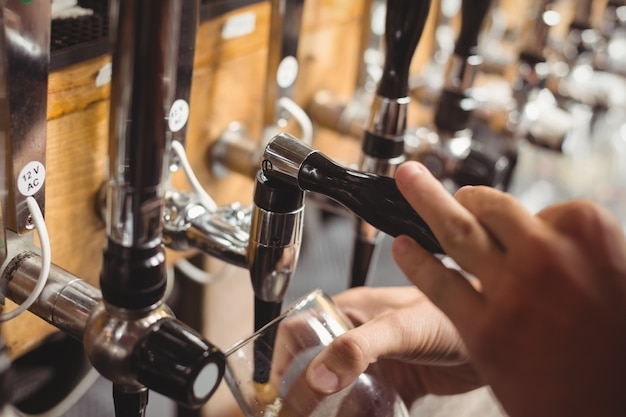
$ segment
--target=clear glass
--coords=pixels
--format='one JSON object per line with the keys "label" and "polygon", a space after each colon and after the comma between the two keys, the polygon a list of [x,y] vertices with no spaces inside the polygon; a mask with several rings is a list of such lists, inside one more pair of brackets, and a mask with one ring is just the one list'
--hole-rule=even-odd
{"label": "clear glass", "polygon": [[382,374],[375,367],[371,367],[352,384],[334,395],[320,396],[309,390],[303,375],[311,360],[321,349],[352,326],[328,296],[320,290],[315,290],[292,305],[280,316],[251,336],[226,351],[227,363],[225,379],[238,404],[248,417],[277,417],[281,416],[298,417],[368,416],[385,417],[408,417],[409,413],[390,383],[385,382]]}

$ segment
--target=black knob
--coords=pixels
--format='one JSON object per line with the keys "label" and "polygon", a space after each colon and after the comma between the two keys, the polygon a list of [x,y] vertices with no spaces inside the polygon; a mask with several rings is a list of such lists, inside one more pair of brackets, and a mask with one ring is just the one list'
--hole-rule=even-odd
{"label": "black knob", "polygon": [[197,408],[201,406],[211,397],[223,378],[225,367],[225,358],[224,354],[195,331],[174,318],[167,317],[160,320],[152,326],[147,334],[137,346],[133,355],[133,362],[136,367],[138,381],[150,389],[160,393],[190,408]]}
{"label": "black knob", "polygon": [[379,96],[394,99],[408,96],[408,80],[411,61],[416,48],[423,31],[431,4],[431,0],[388,0],[386,8],[385,53],[385,62],[382,75],[377,92]]}
{"label": "black knob", "polygon": [[461,161],[457,171],[453,174],[453,179],[458,186],[471,185],[482,185],[503,188],[507,170],[509,166],[508,160],[505,156],[490,153],[485,149],[474,144],[470,150],[469,154]]}
{"label": "black knob", "polygon": [[470,98],[463,92],[459,92],[447,90],[443,90],[440,97],[434,116],[434,123],[439,131],[454,132],[462,130],[468,127],[471,116],[477,105],[474,99]]}

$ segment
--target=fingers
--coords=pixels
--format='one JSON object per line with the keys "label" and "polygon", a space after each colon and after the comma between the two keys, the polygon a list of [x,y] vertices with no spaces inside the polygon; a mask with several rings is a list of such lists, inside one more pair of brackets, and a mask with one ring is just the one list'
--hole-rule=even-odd
{"label": "fingers", "polygon": [[392,252],[395,261],[408,279],[414,284],[455,323],[459,329],[463,329],[466,323],[470,324],[473,319],[472,312],[479,313],[482,308],[482,297],[464,276],[455,270],[449,269],[410,238],[406,236],[400,236],[393,241]]}
{"label": "fingers", "polygon": [[518,243],[523,242],[519,237],[539,229],[541,225],[533,215],[512,196],[492,188],[483,186],[461,187],[455,194],[455,199],[469,211],[485,229],[504,251],[516,248]]}
{"label": "fingers", "polygon": [[430,227],[444,249],[463,269],[475,275],[479,275],[481,268],[491,268],[492,264],[501,252],[499,246],[474,216],[455,199],[422,165],[415,162],[408,162],[401,165],[396,172],[396,182],[399,189],[405,198]]}
{"label": "fingers", "polygon": [[413,362],[452,365],[463,363],[467,360],[466,351],[455,329],[443,313],[424,299],[420,304],[396,310],[388,314],[384,314],[338,337],[314,359],[308,367],[306,378],[309,385],[316,393],[329,394],[339,391],[357,379],[369,366],[380,358],[399,358]]}
{"label": "fingers", "polygon": [[392,310],[415,304],[426,299],[425,295],[415,287],[407,285],[399,287],[357,287],[346,290],[333,297],[333,301],[355,326],[360,325],[380,315]]}

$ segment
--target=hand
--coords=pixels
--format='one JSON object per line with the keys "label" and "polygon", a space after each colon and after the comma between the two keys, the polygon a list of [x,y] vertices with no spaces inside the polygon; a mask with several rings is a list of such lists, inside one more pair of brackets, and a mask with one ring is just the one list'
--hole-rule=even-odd
{"label": "hand", "polygon": [[417,288],[408,287],[376,288],[361,287],[348,290],[334,297],[334,302],[357,327],[340,336],[327,348],[316,357],[309,367],[306,377],[309,384],[317,393],[326,394],[335,392],[351,383],[372,363],[377,361],[389,383],[393,383],[397,391],[408,406],[419,397],[427,393],[448,394],[465,392],[482,385],[468,359],[465,348],[450,321]]}
{"label": "hand", "polygon": [[480,291],[458,272],[447,268],[408,237],[396,238],[393,248],[394,258],[407,277],[421,289],[454,323],[479,373],[490,386],[510,416],[626,416],[626,243],[621,225],[605,210],[585,201],[574,201],[553,206],[532,217],[512,196],[484,187],[468,187],[460,189],[453,198],[419,163],[406,163],[397,170],[396,179],[400,191],[429,225],[445,250],[463,269],[479,279]]}

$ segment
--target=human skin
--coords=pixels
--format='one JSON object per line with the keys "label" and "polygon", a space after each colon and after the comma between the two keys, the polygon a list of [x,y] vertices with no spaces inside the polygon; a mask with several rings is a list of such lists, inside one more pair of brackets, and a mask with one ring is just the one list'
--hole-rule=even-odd
{"label": "human skin", "polygon": [[[371,363],[384,358],[397,358],[417,364],[430,355],[429,365],[437,364],[432,354],[456,343],[465,348],[476,378],[469,383],[490,385],[509,416],[626,416],[626,241],[620,224],[608,211],[587,201],[577,200],[551,206],[535,215],[530,214],[512,196],[487,187],[463,187],[453,197],[420,163],[406,162],[396,172],[396,183],[404,196],[430,227],[446,252],[466,272],[478,280],[469,280],[457,270],[445,267],[440,261],[406,236],[397,237],[392,248],[394,259],[404,273],[452,323],[457,332],[425,332],[429,339],[427,351],[420,344],[420,332],[408,325],[397,331],[401,337],[387,338],[383,324],[368,328],[380,315],[368,317],[355,337],[349,332],[325,349],[312,363],[307,372],[308,383],[319,392],[330,393],[346,386]],[[416,396],[423,395],[423,379],[418,373],[414,380]],[[447,381],[452,392],[457,375],[452,373]],[[445,319],[433,317],[433,328],[439,328]],[[386,325],[397,326],[395,318],[391,318]],[[383,337],[384,343],[368,343]],[[445,354],[440,363],[447,366]],[[439,380],[438,387],[447,384]]]}

